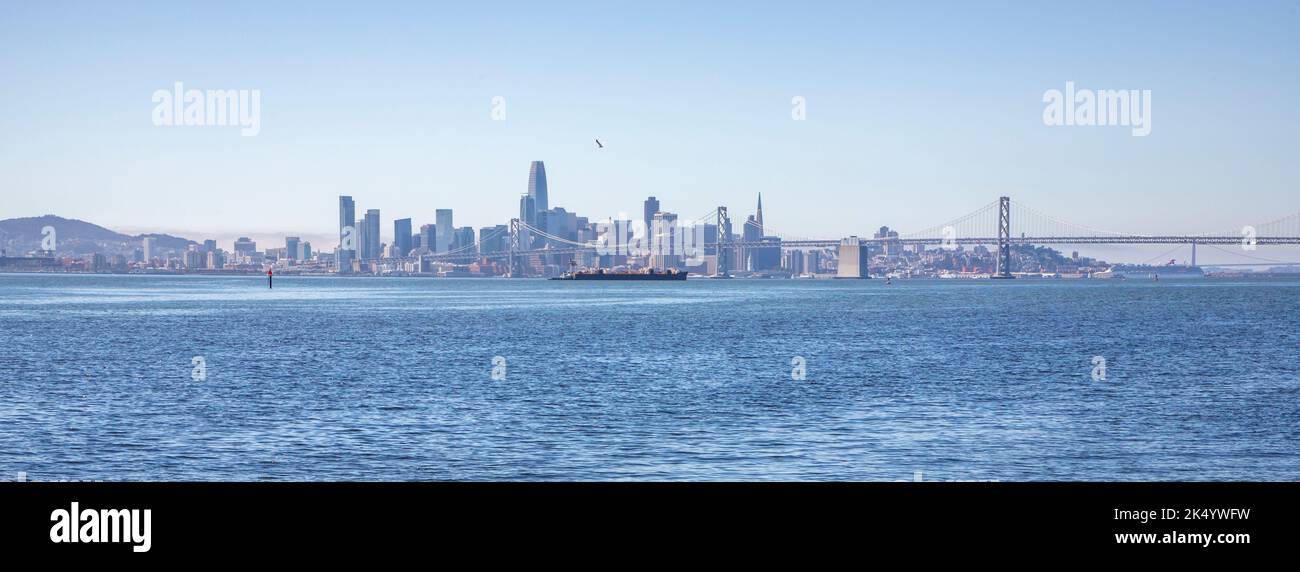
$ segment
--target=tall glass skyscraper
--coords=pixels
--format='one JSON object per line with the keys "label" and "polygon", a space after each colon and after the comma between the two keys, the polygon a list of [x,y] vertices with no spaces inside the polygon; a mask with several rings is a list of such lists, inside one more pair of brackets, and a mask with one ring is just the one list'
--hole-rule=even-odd
{"label": "tall glass skyscraper", "polygon": [[351,248],[346,250],[343,248],[345,229],[352,226],[355,219],[355,204],[351,196],[339,196],[339,243],[336,249],[336,263],[338,272],[347,273],[351,271],[352,261],[355,255],[356,239],[356,229],[353,229]]}
{"label": "tall glass skyscraper", "polygon": [[644,210],[643,219],[648,234],[652,227],[655,213],[660,212],[660,203],[655,196],[650,196],[644,201],[643,206]]}
{"label": "tall glass skyscraper", "polygon": [[[541,161],[533,161],[530,166],[528,186],[528,196],[533,199],[533,203],[534,213],[549,210],[547,190],[547,184],[544,163]],[[536,219],[535,213],[531,218]]]}
{"label": "tall glass skyscraper", "polygon": [[366,213],[364,220],[364,229],[362,233],[362,259],[376,259],[381,257],[380,229],[380,211],[377,209],[369,209]]}
{"label": "tall glass skyscraper", "polygon": [[396,219],[394,222],[394,244],[398,255],[404,257],[408,255],[412,249],[412,221],[409,217],[404,219]]}
{"label": "tall glass skyscraper", "polygon": [[436,243],[433,249],[436,252],[445,252],[449,250],[454,239],[455,230],[453,224],[453,211],[450,209],[437,209],[435,213],[435,223]]}
{"label": "tall glass skyscraper", "polygon": [[430,224],[425,224],[420,227],[420,240],[422,252],[426,250],[433,253],[436,243],[436,225]]}
{"label": "tall glass skyscraper", "polygon": [[355,221],[354,227],[355,245],[356,247],[353,254],[354,259],[361,262],[363,264],[362,268],[364,269],[364,264],[366,260],[366,251],[368,242],[367,235],[367,226],[366,222],[363,218]]}
{"label": "tall glass skyscraper", "polygon": [[536,225],[537,213],[534,198],[526,194],[521,196],[520,203],[520,209],[519,220],[527,224],[532,225]]}

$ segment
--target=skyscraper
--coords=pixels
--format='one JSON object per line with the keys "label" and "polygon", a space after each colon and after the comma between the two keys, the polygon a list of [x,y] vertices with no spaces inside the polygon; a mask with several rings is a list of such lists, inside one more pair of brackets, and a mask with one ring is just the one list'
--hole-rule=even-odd
{"label": "skyscraper", "polygon": [[363,232],[362,259],[373,259],[380,258],[381,254],[380,227],[380,211],[377,209],[368,209],[366,213],[364,220],[365,231]]}
{"label": "skyscraper", "polygon": [[[355,227],[351,231],[347,230],[352,227],[355,219],[355,204],[351,196],[339,196],[339,243],[336,249],[336,263],[337,271],[341,273],[347,273],[351,271],[352,261],[355,256],[356,236]],[[345,235],[348,235],[347,243],[345,246]]]}
{"label": "skyscraper", "polygon": [[364,261],[366,257],[366,249],[368,240],[366,236],[367,226],[364,219],[359,219],[355,222],[356,250],[355,259]]}
{"label": "skyscraper", "polygon": [[509,227],[506,225],[498,225],[491,227],[484,227],[479,230],[479,234],[478,241],[480,254],[490,254],[500,252],[506,252],[509,248]]}
{"label": "skyscraper", "polygon": [[420,227],[421,247],[422,252],[425,251],[433,252],[436,241],[436,225],[430,224],[425,224]]}
{"label": "skyscraper", "polygon": [[286,258],[290,260],[298,260],[299,254],[299,245],[301,241],[300,237],[293,236],[291,237],[286,237],[285,242]]}
{"label": "skyscraper", "polygon": [[644,202],[644,214],[643,221],[647,230],[647,234],[649,234],[652,227],[655,213],[660,211],[660,204],[656,197],[650,195]]}
{"label": "skyscraper", "polygon": [[407,256],[412,249],[411,238],[412,240],[412,221],[409,217],[404,219],[396,219],[394,222],[394,244],[398,255],[403,257]]}
{"label": "skyscraper", "polygon": [[537,218],[537,212],[535,200],[532,196],[526,194],[521,196],[520,203],[520,209],[519,220],[530,225],[535,225]]}
{"label": "skyscraper", "polygon": [[244,256],[251,256],[256,250],[256,242],[246,237],[241,237],[233,243],[234,252]]}
{"label": "skyscraper", "polygon": [[435,213],[436,235],[436,244],[433,251],[440,253],[448,251],[454,239],[455,231],[453,224],[453,211],[450,209],[437,209]]}
{"label": "skyscraper", "polygon": [[851,278],[856,279],[869,278],[868,265],[870,257],[868,247],[856,237],[848,237],[841,241],[838,251],[838,267],[836,278]]}
{"label": "skyscraper", "polygon": [[742,229],[742,241],[749,244],[743,248],[742,254],[743,258],[742,269],[747,270],[758,270],[755,264],[756,260],[757,249],[754,245],[762,241],[762,227],[755,215],[749,215]]}
{"label": "skyscraper", "polygon": [[475,244],[475,230],[471,227],[463,227],[455,230],[453,241],[452,248],[457,250],[466,249],[471,249]]}
{"label": "skyscraper", "polygon": [[877,239],[886,239],[878,243],[886,256],[899,256],[902,252],[902,244],[899,238],[899,233],[890,229],[886,226],[882,226],[874,236]]}
{"label": "skyscraper", "polygon": [[534,204],[535,211],[544,211],[549,209],[546,177],[544,163],[541,161],[533,161],[530,166],[529,180],[528,185],[528,195],[533,198]]}
{"label": "skyscraper", "polygon": [[[752,245],[744,249],[745,268],[752,271],[766,270],[770,264],[770,257],[765,255],[771,254],[760,247],[751,246],[755,243],[763,242],[764,234],[763,217],[761,199],[761,193],[759,193],[756,214],[748,217],[742,230],[742,240]],[[779,249],[776,254],[777,264],[779,264]]]}
{"label": "skyscraper", "polygon": [[651,265],[656,268],[665,270],[680,267],[682,262],[682,253],[678,251],[677,222],[678,218],[676,214],[659,211],[655,214],[649,232],[652,256]]}

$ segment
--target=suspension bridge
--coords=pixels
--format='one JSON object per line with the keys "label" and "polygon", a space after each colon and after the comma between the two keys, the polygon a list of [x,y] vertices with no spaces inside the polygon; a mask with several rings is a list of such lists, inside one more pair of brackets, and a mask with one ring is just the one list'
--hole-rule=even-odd
{"label": "suspension bridge", "polygon": [[[1262,223],[1224,231],[1198,234],[1141,234],[1099,229],[1062,220],[1004,196],[969,213],[944,223],[909,233],[890,232],[887,236],[824,238],[803,237],[782,233],[770,227],[759,228],[762,240],[736,240],[726,207],[719,207],[685,225],[717,225],[715,241],[705,243],[703,247],[716,253],[720,273],[731,267],[726,262],[755,249],[804,249],[837,247],[847,243],[859,245],[883,244],[939,246],[953,248],[963,245],[987,245],[996,248],[997,277],[1011,278],[1011,251],[1013,245],[1132,245],[1155,244],[1191,245],[1194,266],[1197,246],[1241,246],[1244,253],[1266,245],[1300,245],[1300,212]],[[514,218],[507,227],[480,238],[480,243],[497,240],[505,233],[509,247],[496,251],[480,251],[479,243],[423,256],[438,262],[466,262],[481,259],[508,259],[512,275],[522,275],[521,261],[530,256],[607,253],[610,245],[602,241],[576,241],[550,233]],[[1295,265],[1300,263],[1272,260],[1247,254],[1242,255],[1257,262],[1234,264],[1238,266]]]}

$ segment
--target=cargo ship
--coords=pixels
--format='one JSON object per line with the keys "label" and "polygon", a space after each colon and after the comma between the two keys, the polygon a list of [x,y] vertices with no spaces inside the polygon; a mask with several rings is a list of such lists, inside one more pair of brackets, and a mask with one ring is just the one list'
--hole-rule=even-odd
{"label": "cargo ship", "polygon": [[550,278],[550,280],[611,281],[625,281],[629,280],[650,281],[684,281],[688,277],[686,272],[674,270],[658,271],[651,269],[643,272],[637,271],[607,271],[602,269],[575,271],[568,272],[558,277]]}

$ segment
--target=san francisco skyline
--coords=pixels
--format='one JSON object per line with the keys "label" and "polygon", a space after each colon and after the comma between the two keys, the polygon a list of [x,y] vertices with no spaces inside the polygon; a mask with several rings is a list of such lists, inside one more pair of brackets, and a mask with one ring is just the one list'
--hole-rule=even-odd
{"label": "san francisco skyline", "polygon": [[[786,232],[802,235],[850,235],[882,224],[901,229],[919,228],[1006,194],[1098,226],[1153,233],[1238,227],[1300,209],[1294,188],[1300,169],[1285,153],[1300,116],[1286,98],[1299,81],[1294,6],[1260,2],[1239,9],[1213,5],[1172,15],[1153,7],[1133,6],[1107,27],[1067,26],[1066,7],[931,5],[903,15],[900,7],[846,4],[803,11],[778,4],[659,8],[594,4],[551,10],[508,3],[492,10],[441,6],[442,18],[415,4],[379,12],[341,6],[318,13],[313,27],[282,32],[298,12],[290,6],[258,7],[253,21],[214,13],[213,19],[243,26],[240,42],[218,41],[215,22],[191,22],[145,5],[111,9],[93,4],[3,6],[0,70],[9,80],[0,101],[10,112],[0,147],[0,184],[9,189],[0,219],[53,213],[120,229],[228,236],[289,233],[328,236],[333,206],[324,197],[352,194],[371,207],[416,218],[447,207],[472,225],[495,223],[520,191],[518,165],[547,160],[553,194],[589,213],[634,212],[642,197],[655,195],[680,213],[702,212],[719,204],[747,205],[762,191]],[[152,95],[179,82],[198,90],[259,90],[261,121],[256,137],[217,127],[160,127],[151,122]],[[1044,95],[1069,83],[1085,89],[1150,91],[1151,133],[1135,138],[1127,127],[1044,125]],[[795,97],[803,104],[802,119],[794,118]]]}

